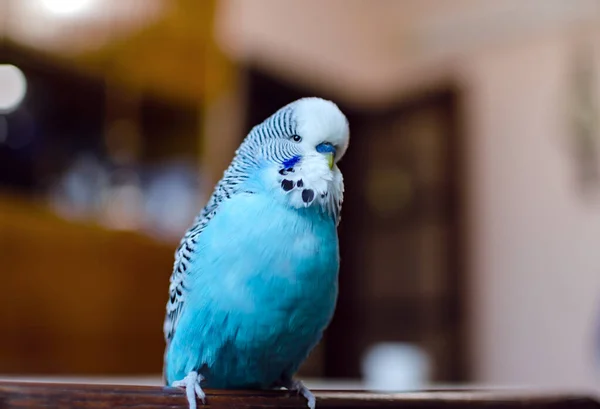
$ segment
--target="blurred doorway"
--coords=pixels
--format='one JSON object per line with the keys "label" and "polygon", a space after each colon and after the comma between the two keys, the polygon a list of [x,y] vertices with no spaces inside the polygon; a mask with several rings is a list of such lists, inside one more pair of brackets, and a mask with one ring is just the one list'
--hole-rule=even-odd
{"label": "blurred doorway", "polygon": [[[451,87],[444,87],[437,90],[416,94],[380,110],[356,110],[336,101],[350,121],[351,145],[340,165],[346,184],[342,222],[339,229],[341,250],[340,294],[336,314],[322,344],[304,368],[305,376],[322,376],[332,378],[357,378],[361,376],[361,361],[370,347],[381,342],[398,342],[414,344],[426,352],[432,363],[432,382],[458,382],[467,380],[466,318],[463,303],[467,280],[463,262],[465,258],[462,193],[463,165],[461,136],[459,122],[459,92]],[[246,73],[247,97],[246,130],[260,122],[284,105],[298,98],[313,95],[337,100],[326,95],[281,81],[257,69],[247,68]]]}

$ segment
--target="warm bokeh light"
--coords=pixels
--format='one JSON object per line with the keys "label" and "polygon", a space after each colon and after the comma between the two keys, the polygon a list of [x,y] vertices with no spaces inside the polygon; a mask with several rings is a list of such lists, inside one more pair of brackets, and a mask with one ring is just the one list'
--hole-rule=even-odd
{"label": "warm bokeh light", "polygon": [[95,0],[40,0],[41,3],[47,11],[60,15],[71,15],[82,12],[90,8],[93,4]]}
{"label": "warm bokeh light", "polygon": [[5,64],[7,65],[0,65],[0,113],[8,113],[16,109],[25,97],[27,89],[27,82],[24,74],[19,68],[13,65]]}

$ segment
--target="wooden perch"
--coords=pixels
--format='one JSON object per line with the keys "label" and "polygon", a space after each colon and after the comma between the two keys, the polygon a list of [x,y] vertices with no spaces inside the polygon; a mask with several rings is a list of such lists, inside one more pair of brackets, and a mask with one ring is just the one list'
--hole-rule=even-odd
{"label": "wooden perch", "polygon": [[[22,382],[0,382],[0,409],[47,408],[115,409],[124,408],[132,409],[139,408],[176,408],[187,409],[188,405],[183,391],[179,389],[147,386],[97,385],[54,383]],[[468,391],[439,391],[390,394],[379,393],[336,391],[316,391],[317,408],[400,408],[404,409],[451,408],[461,409],[478,408],[557,409],[561,408],[584,409],[600,409],[600,403],[587,396],[541,395],[512,394],[504,392]],[[283,408],[306,409],[305,400],[286,391],[227,391],[207,390],[207,404],[198,408]]]}

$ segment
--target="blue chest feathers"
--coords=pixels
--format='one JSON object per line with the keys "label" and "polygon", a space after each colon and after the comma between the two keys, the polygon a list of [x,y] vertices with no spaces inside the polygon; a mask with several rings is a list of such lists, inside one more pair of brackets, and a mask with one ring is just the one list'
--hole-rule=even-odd
{"label": "blue chest feathers", "polygon": [[259,194],[240,194],[224,203],[222,208],[202,234],[189,274],[189,295],[172,342],[167,354],[167,380],[182,378],[190,370],[199,370],[206,378],[208,388],[227,388],[268,387],[283,376],[291,376],[320,339],[323,331],[331,319],[336,303],[339,262],[338,239],[334,221],[316,208],[295,209]]}

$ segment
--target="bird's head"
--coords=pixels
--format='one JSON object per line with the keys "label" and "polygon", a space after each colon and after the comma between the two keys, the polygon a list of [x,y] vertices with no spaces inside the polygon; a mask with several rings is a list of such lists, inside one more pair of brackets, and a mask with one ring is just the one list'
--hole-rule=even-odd
{"label": "bird's head", "polygon": [[300,99],[292,104],[293,115],[296,124],[295,131],[288,137],[291,142],[298,145],[298,149],[302,158],[311,158],[313,162],[322,162],[331,170],[338,161],[342,158],[346,151],[349,143],[349,128],[347,119],[334,102],[314,97]]}
{"label": "bird's head", "polygon": [[267,189],[278,191],[275,197],[280,197],[295,207],[307,207],[318,204],[337,219],[343,195],[343,178],[337,164],[344,155],[349,145],[349,125],[347,119],[334,102],[314,97],[310,97],[297,100],[281,108],[260,124],[254,127],[238,150],[238,158],[233,163],[237,169],[257,163],[261,177]]}

